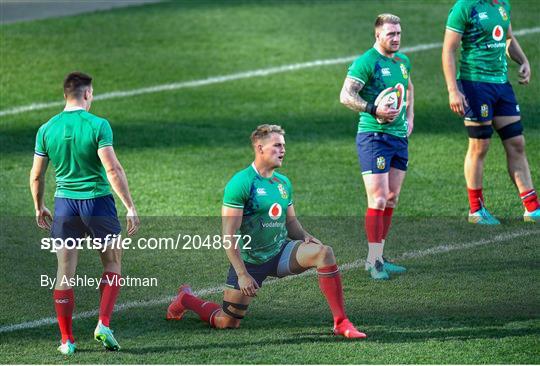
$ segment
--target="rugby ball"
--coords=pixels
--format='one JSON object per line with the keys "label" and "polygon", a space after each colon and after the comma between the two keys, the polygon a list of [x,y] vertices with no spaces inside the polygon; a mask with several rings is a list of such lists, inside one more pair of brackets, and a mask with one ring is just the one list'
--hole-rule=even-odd
{"label": "rugby ball", "polygon": [[[393,87],[387,88],[380,92],[376,99],[374,104],[377,106],[382,105],[388,106],[394,109],[401,110],[403,105],[404,95],[404,87],[400,82]],[[378,118],[377,117],[377,121],[382,124],[388,123],[388,121]]]}

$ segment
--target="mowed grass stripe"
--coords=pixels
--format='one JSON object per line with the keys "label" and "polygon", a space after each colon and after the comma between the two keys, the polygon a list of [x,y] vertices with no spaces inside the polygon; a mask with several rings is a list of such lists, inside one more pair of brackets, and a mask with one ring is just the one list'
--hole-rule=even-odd
{"label": "mowed grass stripe", "polygon": [[[422,250],[406,252],[398,256],[396,260],[411,259],[416,259],[432,255],[440,254],[455,251],[465,250],[487,245],[499,243],[535,234],[540,236],[540,230],[520,230],[516,232],[496,235],[493,238],[476,241],[463,243],[445,244]],[[32,321],[4,326],[0,328],[0,333],[6,333],[20,330],[37,328],[42,326],[56,324],[56,317],[48,317]],[[135,308],[140,308],[166,304],[172,300],[175,296],[168,296],[162,298],[144,301],[134,301],[121,304],[115,306],[115,311],[120,311]],[[195,294],[202,297],[218,293],[223,291],[224,286],[215,286],[196,291]],[[296,278],[315,274],[315,270],[309,270],[298,275],[287,277],[280,279],[274,278],[265,282],[265,286],[279,281],[290,280]],[[342,272],[361,267],[365,263],[364,259],[341,265],[339,266]],[[95,309],[74,315],[73,319],[84,319],[93,317],[98,315],[99,310]]]}
{"label": "mowed grass stripe", "polygon": [[[225,75],[196,80],[179,82],[123,91],[116,91],[97,95],[94,99],[95,101],[114,99],[161,92],[204,86],[232,81],[257,77],[261,77],[304,69],[332,65],[340,64],[353,61],[358,55],[350,56],[292,64]],[[64,101],[36,103],[23,106],[9,108],[0,112],[0,117],[45,109],[64,105]],[[411,53],[434,49],[442,47],[442,43],[436,43],[420,44],[415,46],[402,48],[400,52],[407,53]],[[535,27],[514,31],[514,35],[520,36],[534,34],[540,32],[540,27]]]}

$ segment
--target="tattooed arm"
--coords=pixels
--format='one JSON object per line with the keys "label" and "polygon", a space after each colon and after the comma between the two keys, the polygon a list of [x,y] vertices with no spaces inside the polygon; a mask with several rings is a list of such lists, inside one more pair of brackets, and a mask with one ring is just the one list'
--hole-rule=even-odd
{"label": "tattooed arm", "polygon": [[388,106],[376,106],[366,101],[357,94],[364,88],[364,84],[354,79],[347,77],[345,80],[343,87],[340,94],[340,102],[348,108],[356,112],[366,112],[387,122],[393,122],[398,115],[399,111]]}
{"label": "tattooed arm", "polygon": [[362,112],[366,111],[367,104],[369,103],[362,98],[357,94],[364,88],[364,84],[354,79],[347,77],[343,85],[340,95],[340,102],[348,108],[356,112]]}

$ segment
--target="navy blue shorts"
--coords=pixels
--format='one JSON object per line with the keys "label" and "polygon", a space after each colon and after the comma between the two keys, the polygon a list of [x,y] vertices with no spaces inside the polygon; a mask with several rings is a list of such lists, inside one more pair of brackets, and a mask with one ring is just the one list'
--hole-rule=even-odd
{"label": "navy blue shorts", "polygon": [[481,122],[492,121],[494,116],[520,116],[520,110],[512,87],[509,82],[502,84],[470,81],[466,80],[458,80],[458,86],[461,92],[465,95],[468,105],[465,109],[465,120],[477,122]]}
{"label": "navy blue shorts", "polygon": [[408,142],[407,138],[401,138],[393,135],[382,133],[370,133],[358,133],[356,139],[357,151],[362,174],[376,174],[387,173],[391,167],[401,170],[406,171],[408,164]]}
{"label": "navy blue shorts", "polygon": [[[268,261],[260,265],[244,262],[244,263],[248,272],[255,280],[260,288],[263,282],[268,276],[281,278],[291,275],[297,274],[292,272],[290,264],[291,255],[296,253],[295,247],[302,242],[294,240],[285,243],[278,254]],[[226,283],[226,287],[239,290],[238,277],[232,264],[229,268],[228,275]]]}
{"label": "navy blue shorts", "polygon": [[117,215],[114,199],[112,195],[108,195],[92,199],[72,199],[55,197],[55,201],[54,216],[51,231],[51,237],[64,239],[71,238],[83,238],[88,235],[95,238],[105,239],[107,235],[120,234],[121,228]]}

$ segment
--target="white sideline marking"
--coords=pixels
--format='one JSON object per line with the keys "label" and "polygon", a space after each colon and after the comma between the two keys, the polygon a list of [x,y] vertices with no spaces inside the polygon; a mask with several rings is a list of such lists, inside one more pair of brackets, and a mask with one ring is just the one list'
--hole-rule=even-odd
{"label": "white sideline marking", "polygon": [[[453,251],[469,249],[490,244],[498,243],[534,234],[540,234],[539,230],[523,230],[517,232],[506,234],[499,234],[490,239],[485,239],[474,242],[450,244],[438,246],[416,251],[404,253],[396,258],[397,260],[406,259],[414,259],[437,254],[445,253]],[[57,321],[55,317],[48,317],[32,321],[4,326],[0,327],[0,333],[5,333],[27,329],[31,329],[46,325],[56,324]],[[176,296],[168,296],[158,299],[143,301],[135,301],[122,304],[116,305],[114,310],[116,312],[133,308],[139,308],[167,304]],[[195,291],[195,295],[202,297],[222,292],[225,286],[217,286]],[[267,286],[278,281],[283,281],[305,276],[315,274],[315,270],[309,270],[298,275],[286,277],[281,279],[274,278],[265,282],[266,287]],[[361,267],[365,262],[363,259],[339,266],[342,272]],[[75,315],[72,319],[84,319],[94,317],[98,315],[99,311],[97,310],[86,311]]]}
{"label": "white sideline marking", "polygon": [[[148,87],[123,91],[116,91],[97,95],[93,100],[105,100],[123,97],[129,97],[133,96],[187,88],[191,88],[215,84],[223,83],[236,80],[266,76],[303,69],[331,65],[340,64],[353,61],[358,55],[331,59],[310,61],[311,62],[298,63],[269,68],[236,73],[196,80],[164,84]],[[30,111],[42,110],[52,107],[62,106],[66,103],[63,101],[54,101],[56,102],[35,103],[23,106],[9,108],[5,110],[0,111],[0,117],[10,115],[18,114]],[[400,50],[400,52],[407,53],[411,53],[438,48],[442,47],[442,43],[429,43],[410,47],[406,47]],[[535,27],[514,31],[514,35],[526,35],[540,32],[540,27]]]}

